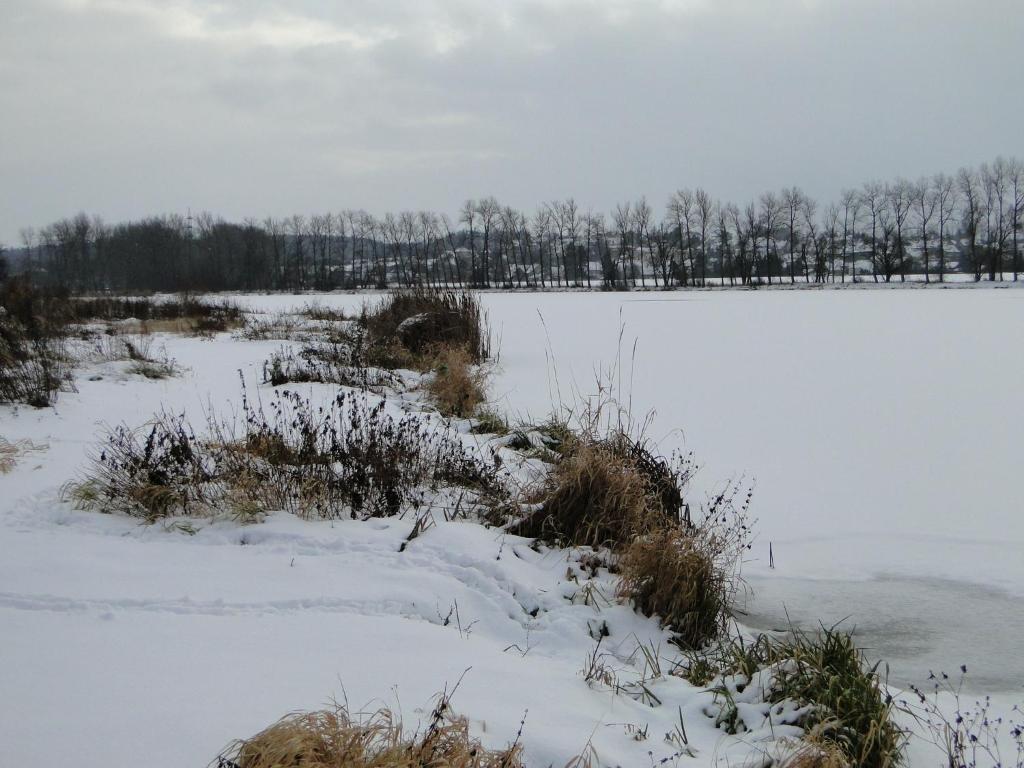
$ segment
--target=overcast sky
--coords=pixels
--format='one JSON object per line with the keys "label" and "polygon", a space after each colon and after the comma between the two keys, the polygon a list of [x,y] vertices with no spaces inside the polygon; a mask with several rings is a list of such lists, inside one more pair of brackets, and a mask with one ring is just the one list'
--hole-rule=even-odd
{"label": "overcast sky", "polygon": [[361,207],[373,212],[425,208],[453,212],[465,198],[493,194],[502,202],[529,209],[541,201],[570,196],[599,210],[646,193],[658,212],[673,189],[700,185],[718,197],[744,202],[763,191],[797,183],[825,203],[845,187],[874,178],[910,177],[1024,152],[1024,0],[220,0],[0,0],[0,242],[16,246],[20,229],[84,210],[112,221],[155,213],[209,210],[236,219]]}

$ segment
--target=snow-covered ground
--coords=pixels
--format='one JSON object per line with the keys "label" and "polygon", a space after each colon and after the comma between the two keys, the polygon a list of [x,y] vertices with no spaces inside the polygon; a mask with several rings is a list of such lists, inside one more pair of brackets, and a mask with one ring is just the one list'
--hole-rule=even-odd
{"label": "snow-covered ground", "polygon": [[[229,739],[251,734],[289,710],[315,708],[344,695],[354,708],[387,702],[414,724],[437,692],[466,673],[454,702],[489,746],[513,739],[523,715],[528,765],[562,764],[590,741],[606,764],[646,765],[677,750],[664,740],[682,711],[698,765],[738,760],[755,748],[756,737],[728,738],[701,713],[709,698],[676,677],[652,683],[662,707],[588,687],[580,674],[602,621],[612,632],[601,648],[624,682],[642,673],[641,642],[668,650],[666,634],[622,605],[584,603],[570,554],[530,550],[525,541],[468,523],[438,524],[398,552],[414,521],[309,523],[278,515],[258,527],[219,523],[191,536],[118,518],[73,511],[58,501],[59,486],[76,475],[104,423],[140,425],[163,407],[201,417],[239,405],[239,369],[254,392],[262,360],[281,343],[240,341],[223,335],[213,340],[165,337],[168,353],[188,369],[183,377],[156,382],[125,375],[121,363],[80,370],[77,393],[63,394],[54,410],[0,408],[0,435],[43,444],[0,481],[0,764],[203,766]],[[665,449],[692,448],[701,464],[700,491],[739,474],[756,480],[755,509],[761,534],[744,572],[753,588],[748,623],[758,626],[848,618],[892,665],[891,683],[898,688],[933,667],[969,666],[975,685],[1010,702],[1024,691],[1019,649],[1024,591],[1024,528],[1016,495],[1022,455],[1024,357],[1015,350],[1024,330],[1024,293],[1019,290],[484,295],[502,352],[492,391],[505,411],[542,417],[561,399],[593,391],[594,374],[620,358],[622,392],[638,416],[656,410],[649,434]],[[299,307],[310,297],[246,296],[238,302],[265,310]],[[364,297],[318,296],[325,305],[356,307]],[[630,731],[647,725],[650,736],[637,742]],[[767,567],[769,541],[777,567]]]}

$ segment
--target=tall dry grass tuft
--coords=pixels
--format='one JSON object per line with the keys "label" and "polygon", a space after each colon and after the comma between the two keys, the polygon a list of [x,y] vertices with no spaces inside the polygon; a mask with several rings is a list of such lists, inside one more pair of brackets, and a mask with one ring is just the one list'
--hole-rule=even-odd
{"label": "tall dry grass tuft", "polygon": [[473,363],[481,363],[491,357],[491,342],[486,316],[477,297],[470,293],[421,287],[390,292],[378,307],[372,310],[364,309],[360,320],[369,332],[371,347],[385,348],[397,343],[414,357],[429,360],[431,349],[440,345],[465,348]]}
{"label": "tall dry grass tuft", "polygon": [[665,527],[638,538],[625,550],[618,562],[620,572],[619,595],[631,599],[644,615],[657,616],[674,631],[676,643],[688,648],[701,648],[716,637],[725,627],[732,585],[731,574],[719,568],[711,548],[698,532],[685,532],[681,527]]}
{"label": "tall dry grass tuft", "polygon": [[751,496],[737,483],[731,483],[706,504],[697,505],[694,517],[684,497],[696,468],[690,455],[660,456],[644,436],[645,423],[638,425],[599,380],[599,394],[583,403],[573,429],[565,422],[551,434],[558,435],[545,455],[553,466],[525,498],[530,511],[509,525],[510,531],[557,545],[605,547],[612,551],[614,566],[620,574],[619,596],[628,599],[645,615],[658,616],[675,634],[676,643],[685,648],[700,648],[724,632],[740,585],[739,566],[743,552],[749,549],[752,531],[747,512]]}
{"label": "tall dry grass tuft", "polygon": [[447,698],[442,696],[432,715],[430,723],[422,732],[406,733],[400,720],[386,707],[366,717],[353,717],[344,706],[337,705],[332,709],[308,713],[293,713],[252,737],[230,745],[216,761],[216,765],[234,768],[522,768],[521,747],[516,743],[503,750],[486,750],[478,740],[471,737],[467,719],[451,714]]}
{"label": "tall dry grass tuft", "polygon": [[584,440],[566,452],[546,476],[541,486],[532,492],[538,506],[536,511],[514,525],[512,531],[519,535],[534,537],[560,546],[604,546],[617,550],[628,547],[634,538],[656,527],[664,516],[656,495],[643,475],[618,451],[608,443]]}
{"label": "tall dry grass tuft", "polygon": [[430,354],[434,359],[431,376],[426,385],[428,395],[443,415],[464,418],[474,415],[481,404],[486,401],[487,371],[473,364],[472,357],[464,346],[443,345],[434,349]]}

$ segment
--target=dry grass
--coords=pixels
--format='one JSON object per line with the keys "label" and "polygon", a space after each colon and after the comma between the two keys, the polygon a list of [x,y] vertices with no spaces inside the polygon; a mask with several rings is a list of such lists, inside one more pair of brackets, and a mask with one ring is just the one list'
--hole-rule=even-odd
{"label": "dry grass", "polygon": [[139,375],[151,380],[159,380],[178,375],[180,371],[173,360],[136,360],[126,369],[129,374]]}
{"label": "dry grass", "polygon": [[852,768],[849,760],[835,743],[823,739],[813,732],[796,743],[794,750],[779,762],[780,768]]}
{"label": "dry grass", "polygon": [[541,505],[538,510],[514,526],[513,531],[520,535],[536,537],[558,545],[587,546],[606,546],[616,550],[629,546],[635,538],[664,523],[664,514],[654,491],[647,480],[628,459],[608,443],[585,440],[565,454],[546,477],[541,487],[534,491],[534,500]]}
{"label": "dry grass", "polygon": [[342,706],[316,712],[290,714],[251,738],[231,744],[218,759],[218,765],[242,768],[522,768],[521,749],[517,742],[504,750],[488,750],[470,735],[467,719],[451,715],[446,697],[442,697],[427,728],[421,732],[406,734],[400,721],[390,710],[383,708],[366,717],[354,717]]}
{"label": "dry grass", "polygon": [[144,320],[130,319],[119,323],[117,327],[121,332],[145,335],[157,333],[162,333],[186,335],[193,335],[198,334],[198,320],[191,318],[166,318],[162,319]]}
{"label": "dry grass", "polygon": [[435,361],[432,367],[433,373],[426,385],[426,389],[431,399],[441,413],[447,416],[466,417],[472,416],[486,399],[487,372],[482,368],[473,366],[472,358],[466,348],[461,346],[442,346],[433,352]]}
{"label": "dry grass", "polygon": [[509,423],[505,416],[495,409],[489,408],[478,408],[474,416],[474,422],[470,430],[471,434],[484,434],[505,435],[510,433],[510,428]]}
{"label": "dry grass", "polygon": [[28,440],[18,440],[12,442],[0,436],[0,474],[6,474],[13,469],[19,459],[28,452],[44,450],[46,445],[38,445]]}
{"label": "dry grass", "polygon": [[130,361],[126,371],[150,379],[163,379],[181,374],[181,370],[176,361],[168,356],[165,347],[154,351],[152,337],[144,335],[106,334],[97,337],[88,352],[80,358],[100,362]]}
{"label": "dry grass", "polygon": [[270,340],[290,340],[299,338],[309,332],[307,324],[294,315],[287,313],[278,313],[273,315],[251,317],[247,318],[238,335],[242,338],[253,341]]}
{"label": "dry grass", "polygon": [[483,362],[491,357],[490,335],[485,314],[477,298],[471,293],[421,288],[393,291],[373,310],[364,309],[360,321],[369,332],[369,347],[388,347],[398,343],[415,359],[422,359],[429,363],[431,351],[440,345],[462,347],[467,351],[473,364]]}
{"label": "dry grass", "polygon": [[346,315],[343,309],[329,307],[315,301],[306,304],[299,313],[299,314],[312,320],[324,322],[341,322],[350,319]]}
{"label": "dry grass", "polygon": [[681,527],[661,528],[638,538],[627,548],[619,560],[620,575],[619,595],[631,599],[639,610],[646,615],[656,615],[677,634],[676,641],[689,648],[701,648],[722,630],[727,611],[730,583],[715,562],[714,553],[698,533],[688,533]]}

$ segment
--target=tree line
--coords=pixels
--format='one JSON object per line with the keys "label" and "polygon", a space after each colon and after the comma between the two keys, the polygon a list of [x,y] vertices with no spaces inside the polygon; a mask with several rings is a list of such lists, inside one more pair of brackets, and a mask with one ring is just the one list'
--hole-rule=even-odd
{"label": "tree line", "polygon": [[991,163],[912,181],[871,182],[843,192],[838,201],[822,206],[796,186],[764,194],[743,206],[714,199],[705,189],[679,189],[657,213],[646,198],[620,203],[608,214],[581,209],[573,198],[541,205],[531,214],[501,204],[492,197],[466,201],[455,218],[429,211],[389,213],[380,218],[361,210],[228,222],[211,214],[159,216],[111,225],[83,214],[22,232],[20,247],[0,256],[0,280],[6,272],[26,274],[36,283],[78,291],[321,290],[427,285],[488,288],[587,287],[611,288],[816,283],[907,280],[942,281],[955,273],[988,280],[1019,279],[1024,213],[1024,161],[998,158]]}

